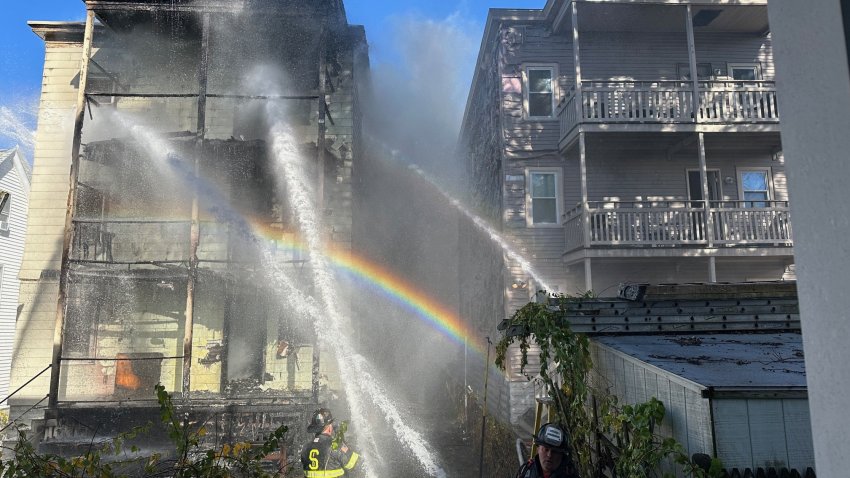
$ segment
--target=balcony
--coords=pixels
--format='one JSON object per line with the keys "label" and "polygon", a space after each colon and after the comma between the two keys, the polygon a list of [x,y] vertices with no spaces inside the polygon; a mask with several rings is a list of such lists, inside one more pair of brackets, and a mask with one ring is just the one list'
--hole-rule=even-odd
{"label": "balcony", "polygon": [[640,248],[664,247],[773,246],[789,246],[793,245],[788,201],[711,201],[707,215],[704,201],[663,202],[589,202],[568,212],[565,217],[566,253],[585,248],[609,247]]}
{"label": "balcony", "polygon": [[[570,144],[564,141],[571,137],[579,125],[648,125],[668,125],[685,124],[728,125],[762,123],[777,124],[779,120],[775,81],[699,81],[696,110],[694,103],[693,83],[688,81],[586,81],[582,82],[580,96],[573,90],[566,95],[559,106],[560,131],[561,145]],[[575,105],[580,102],[580,109]]]}

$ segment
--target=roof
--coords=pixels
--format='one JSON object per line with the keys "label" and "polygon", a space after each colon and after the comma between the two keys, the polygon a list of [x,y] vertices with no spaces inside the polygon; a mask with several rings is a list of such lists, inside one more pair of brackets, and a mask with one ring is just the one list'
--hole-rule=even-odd
{"label": "roof", "polygon": [[699,385],[706,389],[753,390],[777,388],[805,390],[806,382],[802,338],[800,333],[783,333],[761,334],[757,333],[725,334],[714,333],[689,336],[679,335],[626,335],[594,337],[594,341],[629,356]]}
{"label": "roof", "polygon": [[24,158],[18,147],[7,150],[0,150],[0,165],[3,165],[7,161],[12,161],[13,168],[17,169],[19,175],[24,183],[24,188],[28,195],[32,176],[32,171],[30,165]]}

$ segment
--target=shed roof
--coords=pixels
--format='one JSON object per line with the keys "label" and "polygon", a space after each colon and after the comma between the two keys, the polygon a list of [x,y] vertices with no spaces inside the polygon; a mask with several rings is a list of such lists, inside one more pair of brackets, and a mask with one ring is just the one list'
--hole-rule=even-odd
{"label": "shed roof", "polygon": [[806,383],[802,338],[799,333],[778,333],[772,334],[745,333],[741,334],[706,334],[690,336],[676,335],[626,335],[593,337],[595,341],[627,355],[707,388],[751,390],[778,388],[785,389],[805,389]]}

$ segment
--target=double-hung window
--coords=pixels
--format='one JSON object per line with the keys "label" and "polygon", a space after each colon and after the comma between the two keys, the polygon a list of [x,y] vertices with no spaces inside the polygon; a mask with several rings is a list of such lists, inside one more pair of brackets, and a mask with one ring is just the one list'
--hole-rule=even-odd
{"label": "double-hung window", "polygon": [[525,99],[528,118],[550,118],[554,117],[555,95],[554,80],[555,76],[553,67],[527,67],[525,72],[526,88],[525,87],[526,95]]}
{"label": "double-hung window", "polygon": [[11,210],[11,197],[9,193],[4,191],[0,190],[0,231],[9,231],[9,226]]}
{"label": "double-hung window", "polygon": [[767,207],[768,203],[771,199],[770,176],[770,170],[765,167],[760,169],[745,169],[739,170],[740,199],[744,201],[744,207]]}
{"label": "double-hung window", "polygon": [[529,226],[552,225],[559,225],[560,207],[560,172],[558,168],[530,169],[527,174],[527,222]]}

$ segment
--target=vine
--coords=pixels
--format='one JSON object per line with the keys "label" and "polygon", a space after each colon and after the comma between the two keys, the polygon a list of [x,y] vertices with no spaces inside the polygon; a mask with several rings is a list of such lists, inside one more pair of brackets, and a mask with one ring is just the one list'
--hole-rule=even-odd
{"label": "vine", "polygon": [[[666,457],[682,467],[684,473],[695,478],[713,478],[720,475],[720,466],[716,459],[710,470],[706,471],[692,463],[684,452],[684,448],[674,438],[663,438],[654,433],[654,426],[663,419],[665,412],[664,404],[655,397],[644,403],[619,407],[615,396],[593,387],[590,382],[590,373],[593,366],[589,340],[586,335],[574,333],[561,317],[568,304],[581,299],[561,295],[556,310],[548,304],[531,302],[520,309],[510,318],[509,327],[512,332],[501,339],[496,346],[496,364],[505,371],[507,351],[512,344],[517,343],[521,352],[520,371],[525,374],[529,363],[529,349],[535,343],[539,349],[539,375],[553,402],[552,408],[558,421],[568,427],[574,458],[581,477],[599,476],[605,465],[603,457],[610,457],[616,477],[647,478],[658,476],[659,467]],[[591,396],[596,401],[591,407]]]}

